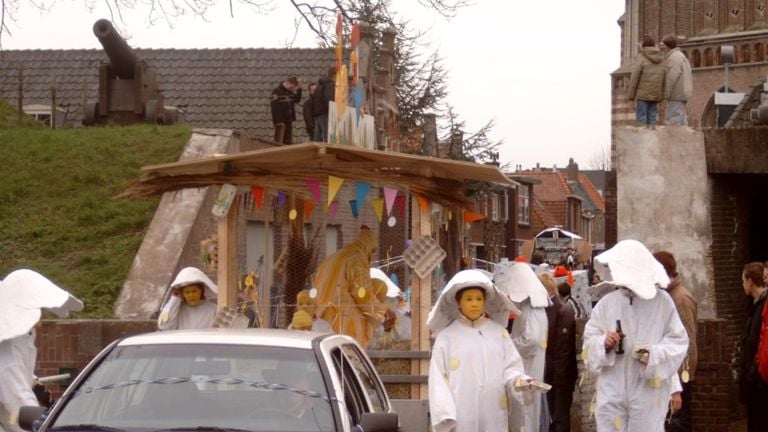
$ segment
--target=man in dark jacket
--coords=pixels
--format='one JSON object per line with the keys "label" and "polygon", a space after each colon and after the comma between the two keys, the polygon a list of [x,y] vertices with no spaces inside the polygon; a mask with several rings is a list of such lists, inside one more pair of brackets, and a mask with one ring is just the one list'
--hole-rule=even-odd
{"label": "man in dark jacket", "polygon": [[314,138],[314,127],[313,100],[313,96],[315,92],[317,84],[313,82],[308,85],[309,94],[306,101],[304,103],[302,109],[303,118],[305,125],[305,129],[308,135],[308,140],[313,142]]}
{"label": "man in dark jacket", "polygon": [[315,93],[312,98],[313,102],[314,128],[314,141],[319,142],[328,142],[328,126],[329,116],[328,118],[329,103],[335,99],[335,86],[336,66],[331,66],[328,71],[327,76],[319,79]]}
{"label": "man in dark jacket", "polygon": [[768,293],[765,286],[763,275],[764,267],[762,263],[752,262],[745,265],[742,275],[743,288],[746,295],[752,298],[752,302],[749,311],[745,328],[745,333],[742,340],[742,362],[740,378],[740,401],[747,405],[747,432],[753,432],[764,431],[768,430],[768,384],[763,380],[756,363],[762,325],[762,315]]}
{"label": "man in dark jacket", "polygon": [[552,305],[546,308],[548,324],[548,337],[545,358],[545,364],[544,381],[553,387],[547,394],[547,400],[552,421],[549,428],[549,432],[570,432],[570,412],[577,375],[576,348],[576,323],[573,310],[562,302],[558,294],[557,283],[553,275],[549,273],[543,273],[538,276],[546,288],[552,301]]}
{"label": "man in dark jacket", "polygon": [[271,112],[275,132],[274,137],[274,141],[282,144],[292,144],[292,122],[296,120],[295,107],[294,105],[300,102],[302,93],[301,84],[301,80],[293,76],[284,81],[272,91],[271,98]]}
{"label": "man in dark jacket", "polygon": [[634,63],[627,89],[627,98],[631,101],[635,101],[636,109],[636,120],[638,125],[656,125],[658,105],[664,96],[666,66],[663,61],[665,56],[656,45],[655,41],[650,35],[644,35],[640,53]]}

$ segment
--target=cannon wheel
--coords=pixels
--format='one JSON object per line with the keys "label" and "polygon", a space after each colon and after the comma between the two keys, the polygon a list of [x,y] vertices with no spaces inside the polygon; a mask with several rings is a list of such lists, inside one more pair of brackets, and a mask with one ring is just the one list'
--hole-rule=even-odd
{"label": "cannon wheel", "polygon": [[145,120],[151,123],[156,124],[158,121],[158,111],[157,100],[150,100],[145,103],[144,114]]}
{"label": "cannon wheel", "polygon": [[90,102],[86,104],[85,111],[85,117],[83,123],[87,126],[92,126],[96,124],[98,109],[98,102]]}

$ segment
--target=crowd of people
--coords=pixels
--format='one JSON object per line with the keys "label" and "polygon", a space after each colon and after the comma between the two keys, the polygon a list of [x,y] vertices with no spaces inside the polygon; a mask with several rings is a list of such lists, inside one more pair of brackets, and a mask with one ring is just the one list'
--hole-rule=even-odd
{"label": "crowd of people", "polygon": [[[307,86],[308,96],[302,105],[301,110],[308,141],[327,142],[329,102],[335,101],[335,89],[336,67],[332,66],[328,70],[326,75],[319,78],[317,82],[310,82]],[[274,130],[274,141],[280,144],[293,144],[293,122],[297,120],[296,107],[302,100],[303,79],[295,76],[290,76],[279,84],[272,92],[270,98],[270,108]]]}
{"label": "crowd of people", "polygon": [[651,126],[656,125],[659,105],[662,101],[667,101],[664,119],[664,125],[687,126],[686,102],[692,97],[693,85],[690,63],[684,54],[677,46],[677,38],[673,35],[669,35],[663,38],[660,48],[651,35],[645,35],[642,40],[639,54],[633,63],[629,82],[626,88],[626,96],[628,100],[635,102],[636,118],[637,124],[643,126]]}

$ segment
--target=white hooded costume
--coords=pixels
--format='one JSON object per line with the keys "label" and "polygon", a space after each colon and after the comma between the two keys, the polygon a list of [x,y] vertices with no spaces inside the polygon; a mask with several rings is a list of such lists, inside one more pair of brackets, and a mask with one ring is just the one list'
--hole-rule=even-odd
{"label": "white hooded costume", "polygon": [[[612,283],[620,288],[605,295],[596,305],[584,331],[583,357],[590,372],[596,376],[597,398],[596,415],[597,431],[602,432],[612,431],[627,432],[663,432],[670,394],[680,389],[677,372],[687,353],[688,338],[671,297],[662,289],[668,285],[669,280],[663,267],[642,244],[634,240],[623,240],[607,251],[595,257],[595,267],[602,280]],[[616,331],[617,320],[621,320],[624,354],[617,354],[615,348],[607,353],[604,346],[606,334]],[[649,349],[647,365],[642,364],[633,354],[637,348]]]}
{"label": "white hooded costume", "polygon": [[217,287],[205,273],[194,267],[186,267],[179,272],[170,287],[169,292],[196,283],[204,285],[204,298],[195,306],[186,305],[180,296],[170,295],[162,307],[158,319],[158,329],[163,330],[212,328],[217,312],[216,298]]}
{"label": "white hooded costume", "polygon": [[19,336],[0,342],[0,375],[2,379],[0,386],[0,431],[13,432],[24,432],[17,424],[16,419],[20,407],[28,405],[37,406],[38,401],[32,389],[35,378],[33,372],[36,360],[35,333],[33,329],[30,333]]}
{"label": "white hooded costume", "polygon": [[[545,288],[536,275],[535,271],[527,263],[515,262],[508,262],[497,265],[493,277],[494,282],[502,292],[506,293],[514,303],[521,311],[514,320],[511,332],[511,338],[517,350],[522,357],[525,373],[535,380],[543,381],[548,332],[548,322],[545,308],[552,303]],[[526,432],[535,432],[540,430],[542,397],[535,397],[531,406],[524,406],[520,404],[513,404],[511,411],[510,430],[517,432],[524,426]]]}
{"label": "white hooded costume", "polygon": [[[529,379],[524,373],[521,358],[514,347],[504,326],[510,312],[515,310],[514,305],[496,288],[488,277],[478,270],[465,270],[458,273],[449,281],[429,314],[427,325],[437,336],[432,351],[429,376],[429,401],[432,430],[436,432],[507,432],[507,422],[508,408],[506,387],[519,379]],[[485,311],[490,318],[484,316],[472,321],[461,314],[455,296],[459,290],[470,287],[483,289],[485,293]]]}

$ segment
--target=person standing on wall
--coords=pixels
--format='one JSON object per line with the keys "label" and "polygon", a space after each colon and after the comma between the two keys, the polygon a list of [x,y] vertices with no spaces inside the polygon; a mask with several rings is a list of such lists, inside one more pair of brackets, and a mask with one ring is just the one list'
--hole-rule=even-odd
{"label": "person standing on wall", "polygon": [[319,142],[328,142],[329,102],[334,101],[335,97],[335,88],[336,66],[331,66],[328,70],[327,76],[323,77],[319,79],[313,97],[314,133],[314,141]]}
{"label": "person standing on wall", "polygon": [[309,95],[304,103],[302,107],[303,120],[305,124],[305,129],[307,133],[309,142],[314,140],[314,124],[313,101],[313,96],[316,90],[317,84],[311,81],[308,86]]}
{"label": "person standing on wall", "polygon": [[667,68],[665,83],[665,98],[667,101],[667,106],[665,118],[665,125],[669,125],[688,126],[686,108],[686,104],[692,95],[693,87],[691,69],[689,62],[683,53],[677,46],[677,38],[673,35],[668,35],[662,40],[663,46],[666,52],[665,58],[666,70]]}
{"label": "person standing on wall", "polygon": [[664,55],[656,45],[655,39],[648,35],[644,35],[641,46],[641,50],[633,66],[627,91],[627,99],[635,102],[637,124],[653,126],[657,121],[658,104],[664,98],[664,91],[666,68],[664,61]]}
{"label": "person standing on wall", "polygon": [[292,144],[292,122],[296,120],[295,107],[294,105],[300,102],[302,94],[301,84],[301,79],[291,76],[285,80],[272,91],[270,104],[271,112],[274,128],[274,141],[283,144]]}

